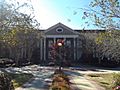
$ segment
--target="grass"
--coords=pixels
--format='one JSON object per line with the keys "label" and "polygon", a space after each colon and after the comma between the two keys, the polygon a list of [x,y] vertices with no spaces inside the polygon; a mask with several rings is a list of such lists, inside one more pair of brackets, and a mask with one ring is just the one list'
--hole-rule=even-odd
{"label": "grass", "polygon": [[31,74],[22,73],[20,74],[14,74],[8,73],[8,74],[12,79],[13,84],[14,88],[20,87],[21,86],[32,78],[34,76]]}
{"label": "grass", "polygon": [[88,78],[91,80],[95,81],[96,82],[100,85],[106,88],[106,90],[111,90],[112,80],[113,82],[112,78],[113,80],[113,74],[111,73],[112,74],[108,73],[110,74],[88,74],[87,77]]}

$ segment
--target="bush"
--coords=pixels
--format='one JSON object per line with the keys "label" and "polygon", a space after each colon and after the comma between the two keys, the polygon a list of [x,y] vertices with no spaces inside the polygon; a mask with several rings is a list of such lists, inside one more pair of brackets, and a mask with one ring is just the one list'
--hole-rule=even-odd
{"label": "bush", "polygon": [[54,75],[59,74],[63,74],[65,73],[61,70],[57,69],[56,71],[55,69]]}
{"label": "bush", "polygon": [[0,90],[14,90],[14,88],[10,78],[7,74],[3,73],[1,73],[0,76]]}
{"label": "bush", "polygon": [[70,86],[69,77],[68,79],[67,75],[64,74],[63,71],[59,70],[56,70],[54,74],[52,84],[50,88],[50,90],[70,90]]}
{"label": "bush", "polygon": [[34,77],[32,76],[34,75],[25,73],[15,74],[9,73],[10,77],[11,76],[13,83],[14,88],[20,87],[21,86],[25,83],[32,79]]}
{"label": "bush", "polygon": [[118,86],[120,86],[120,73],[114,73],[113,75],[113,79],[111,87],[114,88]]}
{"label": "bush", "polygon": [[11,59],[5,58],[1,58],[0,61],[0,67],[5,67],[12,66],[15,62]]}

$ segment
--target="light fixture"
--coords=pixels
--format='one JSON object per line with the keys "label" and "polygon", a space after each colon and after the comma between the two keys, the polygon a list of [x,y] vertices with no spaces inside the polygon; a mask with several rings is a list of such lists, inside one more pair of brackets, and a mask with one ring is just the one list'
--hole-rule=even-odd
{"label": "light fixture", "polygon": [[62,43],[60,42],[58,42],[58,46],[62,46]]}

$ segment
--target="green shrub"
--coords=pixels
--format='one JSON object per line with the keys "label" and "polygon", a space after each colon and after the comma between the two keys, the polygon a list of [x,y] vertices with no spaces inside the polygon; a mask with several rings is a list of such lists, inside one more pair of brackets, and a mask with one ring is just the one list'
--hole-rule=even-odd
{"label": "green shrub", "polygon": [[32,77],[33,79],[33,75],[31,74],[22,73],[20,74],[8,74],[11,76],[14,88],[20,87],[21,86],[25,83],[28,82]]}
{"label": "green shrub", "polygon": [[65,73],[61,70],[57,69],[56,71],[55,69],[54,75],[57,74],[63,74]]}
{"label": "green shrub", "polygon": [[0,90],[14,90],[14,88],[10,78],[7,74],[3,73],[1,73],[0,76]]}
{"label": "green shrub", "polygon": [[120,86],[120,73],[113,73],[113,77],[112,81],[113,79],[111,87],[114,87],[112,88],[119,86]]}
{"label": "green shrub", "polygon": [[11,59],[5,58],[0,58],[0,67],[5,67],[14,66],[15,62]]}

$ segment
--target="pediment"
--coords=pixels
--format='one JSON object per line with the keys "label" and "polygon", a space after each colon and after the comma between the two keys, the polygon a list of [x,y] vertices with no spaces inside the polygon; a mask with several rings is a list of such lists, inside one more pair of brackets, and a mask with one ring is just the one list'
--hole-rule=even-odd
{"label": "pediment", "polygon": [[45,35],[78,35],[79,33],[73,30],[65,25],[61,23],[59,23],[49,28],[45,31]]}

